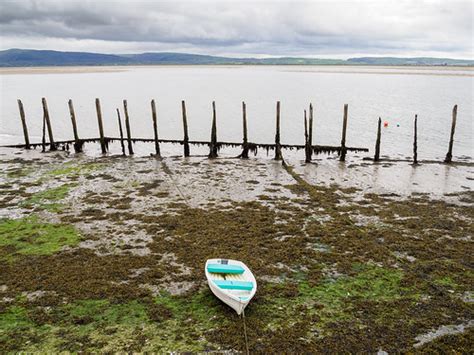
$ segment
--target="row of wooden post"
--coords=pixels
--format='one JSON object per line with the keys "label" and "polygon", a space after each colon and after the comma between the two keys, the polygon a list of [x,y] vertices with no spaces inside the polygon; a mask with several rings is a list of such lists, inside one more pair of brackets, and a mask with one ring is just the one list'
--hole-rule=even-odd
{"label": "row of wooden post", "polygon": [[[307,117],[307,111],[304,110],[305,159],[307,163],[311,162],[313,150],[313,105],[309,104],[309,121]],[[42,97],[43,115],[43,151],[45,147],[45,137],[46,129],[49,137],[50,150],[57,150],[55,143],[46,99]],[[218,157],[219,146],[217,139],[217,125],[216,106],[213,100],[212,105],[212,121],[209,159]],[[104,155],[108,149],[108,142],[104,134],[102,115],[100,100],[96,98],[95,103],[99,130],[101,150]],[[74,136],[74,146],[75,152],[81,152],[83,143],[79,138],[74,107],[71,98],[68,104]],[[344,104],[341,144],[339,151],[340,160],[344,161],[347,153],[346,138],[348,115],[348,105]],[[280,101],[276,102],[275,160],[282,160],[280,136]],[[241,158],[248,159],[249,145],[247,131],[246,103],[242,101],[243,127],[243,138]],[[189,140],[186,107],[184,99],[181,103],[184,137],[183,142],[185,158],[190,156]],[[151,100],[151,105],[155,150],[155,155],[159,157],[160,153],[156,107],[155,100]],[[125,128],[127,136],[128,154],[134,154],[131,134],[131,130],[127,104],[127,100],[123,100],[123,108],[125,119]],[[452,152],[456,122],[457,114],[457,105],[453,106],[451,132],[448,152],[444,161],[449,164],[452,160]],[[30,149],[30,144],[24,109],[22,102],[19,98],[18,103],[26,149]],[[374,161],[380,161],[381,129],[382,123],[379,117],[378,122]],[[415,114],[414,129],[413,160],[414,164],[418,164],[417,153],[417,116]],[[116,108],[122,152],[125,156],[124,136],[119,108]]]}
{"label": "row of wooden post", "polygon": [[[452,112],[452,121],[450,137],[448,151],[444,161],[446,163],[452,163],[452,152],[454,139],[455,129],[457,117],[457,105],[454,105]],[[379,116],[378,122],[377,135],[375,148],[374,161],[379,161],[380,159],[381,132],[381,128],[382,122],[381,118]],[[418,164],[418,155],[417,151],[418,147],[417,140],[417,126],[418,118],[415,114],[414,123],[413,160],[413,164]],[[346,109],[345,113],[344,117],[346,117]]]}

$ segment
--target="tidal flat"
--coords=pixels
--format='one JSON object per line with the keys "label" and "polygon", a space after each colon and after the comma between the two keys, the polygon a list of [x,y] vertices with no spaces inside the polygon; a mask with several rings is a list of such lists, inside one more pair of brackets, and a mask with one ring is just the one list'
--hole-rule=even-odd
{"label": "tidal flat", "polygon": [[244,160],[230,158],[176,157],[69,156],[64,152],[45,153],[4,150],[0,159],[0,352],[98,352],[121,351],[200,352],[205,351],[245,352],[242,319],[212,295],[205,280],[204,265],[207,258],[220,257],[242,260],[251,268],[258,282],[257,294],[245,311],[249,348],[252,353],[365,352],[471,352],[474,341],[473,270],[474,195],[471,190],[437,197],[421,193],[404,196],[367,191],[348,181],[343,184],[323,184],[292,161],[285,164],[261,157]]}

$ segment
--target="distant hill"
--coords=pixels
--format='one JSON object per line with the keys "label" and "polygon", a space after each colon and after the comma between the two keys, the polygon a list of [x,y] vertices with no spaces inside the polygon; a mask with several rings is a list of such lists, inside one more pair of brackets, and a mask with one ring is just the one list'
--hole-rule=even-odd
{"label": "distant hill", "polygon": [[408,58],[388,57],[363,57],[359,58],[350,58],[346,61],[353,64],[378,65],[417,65],[440,66],[474,66],[474,60],[465,60],[445,58],[419,57]]}
{"label": "distant hill", "polygon": [[462,60],[443,58],[422,58],[369,57],[359,58],[351,58],[347,60],[287,57],[273,58],[234,58],[194,54],[161,52],[155,53],[127,54],[105,54],[81,52],[67,52],[44,50],[11,49],[0,52],[0,67],[60,66],[90,66],[113,65],[169,65],[173,64],[184,65],[218,65],[222,64],[257,65],[423,65],[474,66],[474,60]]}
{"label": "distant hill", "polygon": [[86,65],[108,65],[129,64],[133,64],[132,61],[124,57],[115,55],[79,52],[65,52],[45,50],[35,50],[9,49],[11,50],[0,51],[0,66],[22,67],[35,66],[63,66]]}

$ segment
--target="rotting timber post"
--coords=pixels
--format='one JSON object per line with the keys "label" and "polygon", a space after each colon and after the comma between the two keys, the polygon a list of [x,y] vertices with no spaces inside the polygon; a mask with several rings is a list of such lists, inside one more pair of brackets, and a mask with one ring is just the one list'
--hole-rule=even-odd
{"label": "rotting timber post", "polygon": [[450,139],[449,144],[449,148],[446,157],[444,161],[446,163],[451,163],[452,159],[452,153],[453,145],[457,116],[457,105],[454,105],[452,112],[452,121]]}
{"label": "rotting timber post", "polygon": [[129,118],[128,111],[127,100],[123,100],[124,111],[125,117],[125,126],[127,134],[128,150],[130,155],[132,155],[134,154],[131,136],[131,132]]}
{"label": "rotting timber post", "polygon": [[155,101],[153,98],[151,101],[152,116],[153,122],[154,139],[155,145],[155,153],[157,157],[160,157],[160,150],[158,134],[157,125],[157,118]]}
{"label": "rotting timber post", "polygon": [[69,99],[68,102],[69,111],[73,129],[74,139],[74,149],[76,153],[82,152],[82,144],[79,138],[77,128],[75,113],[72,99]]}
{"label": "rotting timber post", "polygon": [[310,151],[311,147],[309,143],[308,131],[307,112],[308,111],[304,110],[304,126],[305,144],[305,162],[308,163],[312,160],[311,159],[309,151]]}
{"label": "rotting timber post", "polygon": [[308,139],[308,152],[307,161],[308,163],[311,162],[312,156],[313,150],[312,152],[313,132],[313,107],[311,103],[310,102],[309,108],[309,112]]}
{"label": "rotting timber post", "polygon": [[50,150],[53,151],[57,150],[56,144],[55,144],[49,114],[46,98],[42,98],[42,102],[44,119],[46,124],[50,143]]}
{"label": "rotting timber post", "polygon": [[120,112],[118,108],[116,110],[118,118],[119,131],[120,137],[120,141],[121,145],[122,153],[124,156],[126,155],[124,142],[123,131],[121,121]]}
{"label": "rotting timber post", "polygon": [[275,155],[274,160],[282,160],[281,148],[280,137],[280,101],[277,101],[276,110],[276,125],[275,144]]}
{"label": "rotting timber post", "polygon": [[380,153],[381,135],[381,127],[382,121],[381,123],[381,119],[379,116],[378,122],[377,135],[375,148],[374,161],[379,161],[380,159]]}
{"label": "rotting timber post", "polygon": [[42,132],[42,144],[41,142],[42,148],[42,149],[43,154],[46,150],[46,118],[44,114],[43,115]]}
{"label": "rotting timber post", "polygon": [[96,98],[95,102],[96,106],[97,116],[99,129],[100,141],[101,148],[102,154],[106,154],[107,153],[107,149],[104,134],[102,118],[102,114],[101,109],[100,102],[99,98]]}
{"label": "rotting timber post", "polygon": [[216,114],[216,112],[215,101],[213,101],[212,104],[213,116],[211,132],[210,151],[209,155],[208,157],[212,159],[218,157],[217,136]]}
{"label": "rotting timber post", "polygon": [[242,145],[243,149],[241,154],[240,157],[244,159],[248,159],[249,158],[248,154],[249,150],[248,142],[247,127],[246,106],[245,102],[242,102],[243,123],[243,143]]}
{"label": "rotting timber post", "polygon": [[345,161],[346,153],[347,152],[346,145],[346,136],[347,128],[348,108],[348,104],[344,104],[344,108],[343,127],[342,134],[340,152],[340,161]]}
{"label": "rotting timber post", "polygon": [[182,101],[182,117],[183,123],[184,137],[183,141],[184,151],[184,157],[190,157],[189,140],[188,131],[187,118],[185,101],[183,99]]}
{"label": "rotting timber post", "polygon": [[18,103],[20,115],[21,120],[22,124],[23,131],[25,143],[25,149],[30,149],[30,145],[28,132],[25,115],[24,108],[21,100],[19,98],[17,101]]}
{"label": "rotting timber post", "polygon": [[413,164],[418,164],[417,153],[417,115],[415,115],[414,124],[414,135],[413,152]]}

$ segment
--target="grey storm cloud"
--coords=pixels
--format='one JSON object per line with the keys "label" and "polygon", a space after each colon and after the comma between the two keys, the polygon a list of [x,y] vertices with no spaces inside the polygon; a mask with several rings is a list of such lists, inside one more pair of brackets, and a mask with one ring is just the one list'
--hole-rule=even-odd
{"label": "grey storm cloud", "polygon": [[311,56],[364,54],[423,55],[446,55],[473,58],[473,2],[469,0],[422,1],[417,0],[339,1],[186,1],[160,2],[156,1],[86,0],[2,0],[0,4],[0,46],[4,49],[13,47],[24,48],[110,52],[130,52],[160,50],[232,55],[300,55]]}

